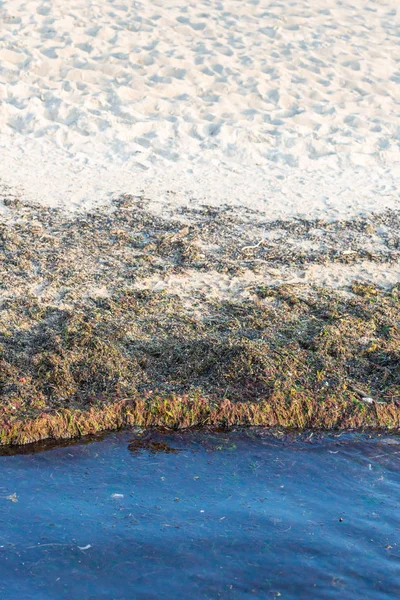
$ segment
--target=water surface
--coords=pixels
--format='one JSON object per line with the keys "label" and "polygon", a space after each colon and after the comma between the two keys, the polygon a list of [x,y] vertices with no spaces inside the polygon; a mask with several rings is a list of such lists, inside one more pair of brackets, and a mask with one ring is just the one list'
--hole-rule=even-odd
{"label": "water surface", "polygon": [[79,443],[40,452],[0,456],[0,597],[5,600],[105,599],[109,600],[202,598],[363,599],[391,600],[400,597],[400,479],[399,475],[400,437],[335,436],[276,436],[252,430],[246,432],[171,434],[154,433],[139,437],[133,431],[109,435],[92,443]]}

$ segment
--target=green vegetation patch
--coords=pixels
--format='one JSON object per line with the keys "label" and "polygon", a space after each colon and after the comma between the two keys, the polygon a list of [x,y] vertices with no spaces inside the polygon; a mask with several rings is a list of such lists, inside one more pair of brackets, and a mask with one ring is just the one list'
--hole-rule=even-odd
{"label": "green vegetation patch", "polygon": [[[0,444],[25,443],[47,438],[68,438],[128,425],[178,428],[205,425],[254,425],[304,428],[395,427],[399,426],[400,381],[399,286],[388,291],[356,282],[351,289],[339,292],[307,286],[263,286],[248,288],[246,281],[271,281],[270,270],[290,274],[311,265],[352,264],[397,265],[400,258],[400,211],[391,211],[351,220],[333,222],[299,219],[269,221],[251,210],[222,207],[185,208],[171,213],[165,205],[162,216],[151,211],[145,197],[122,196],[107,210],[97,210],[81,215],[24,203],[2,190],[4,209],[0,223]],[[191,292],[185,281],[208,274],[212,277],[242,277],[243,288],[233,301],[213,300],[202,287]],[[179,278],[181,296],[147,291],[151,280],[161,284],[171,276]]]}
{"label": "green vegetation patch", "polygon": [[176,428],[204,425],[255,425],[303,428],[398,427],[400,422],[400,290],[398,286],[387,292],[369,285],[355,284],[350,294],[293,286],[255,289],[252,300],[237,303],[204,301],[195,308],[175,296],[147,291],[119,290],[107,298],[91,297],[78,300],[69,308],[46,303],[34,295],[6,299],[0,309],[0,444],[26,443],[47,438],[67,438],[128,425],[161,426]]}

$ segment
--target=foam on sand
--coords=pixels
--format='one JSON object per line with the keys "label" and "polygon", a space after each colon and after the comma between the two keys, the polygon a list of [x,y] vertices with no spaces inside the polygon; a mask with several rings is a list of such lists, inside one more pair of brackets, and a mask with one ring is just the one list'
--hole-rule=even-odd
{"label": "foam on sand", "polygon": [[400,161],[399,18],[397,0],[355,0],[351,3],[334,0],[261,1],[225,0],[172,0],[133,2],[126,0],[9,0],[0,7],[0,181],[13,187],[24,199],[81,211],[108,204],[119,193],[146,194],[154,211],[185,204],[246,205],[270,218],[302,216],[336,219],[399,207]]}

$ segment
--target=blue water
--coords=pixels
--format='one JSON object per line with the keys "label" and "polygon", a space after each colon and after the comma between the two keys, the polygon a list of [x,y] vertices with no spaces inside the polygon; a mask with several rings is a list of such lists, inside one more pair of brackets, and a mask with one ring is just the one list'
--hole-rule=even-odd
{"label": "blue water", "polygon": [[139,437],[131,431],[110,435],[99,440],[35,452],[0,457],[0,596],[1,600],[113,599],[242,599],[253,598],[312,599],[396,599],[400,597],[400,438],[354,436],[287,436],[280,439],[263,432],[167,434],[154,433]]}

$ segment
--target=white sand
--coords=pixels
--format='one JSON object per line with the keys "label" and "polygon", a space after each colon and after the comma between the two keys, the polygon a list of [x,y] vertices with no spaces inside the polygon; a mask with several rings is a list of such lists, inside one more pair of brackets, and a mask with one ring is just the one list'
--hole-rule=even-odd
{"label": "white sand", "polygon": [[243,300],[252,297],[255,287],[260,285],[273,286],[288,284],[299,286],[303,284],[310,284],[315,286],[339,289],[348,287],[355,280],[365,283],[371,283],[387,289],[391,287],[400,281],[399,265],[378,265],[365,261],[352,265],[346,265],[335,263],[328,265],[314,265],[301,269],[288,268],[268,269],[263,274],[256,274],[250,270],[245,272],[242,276],[232,277],[213,271],[202,273],[191,271],[183,275],[176,274],[162,279],[156,276],[148,279],[139,281],[135,287],[139,289],[150,289],[154,291],[164,291],[175,294],[190,300],[198,293],[214,299]]}
{"label": "white sand", "polygon": [[333,219],[400,207],[400,12],[397,0],[281,0],[162,0],[140,2],[129,0],[9,0],[0,7],[0,182],[10,185],[24,198],[65,208],[82,210],[109,203],[110,198],[122,192],[136,194],[143,191],[157,210],[182,204],[245,204],[272,218],[300,215]]}

